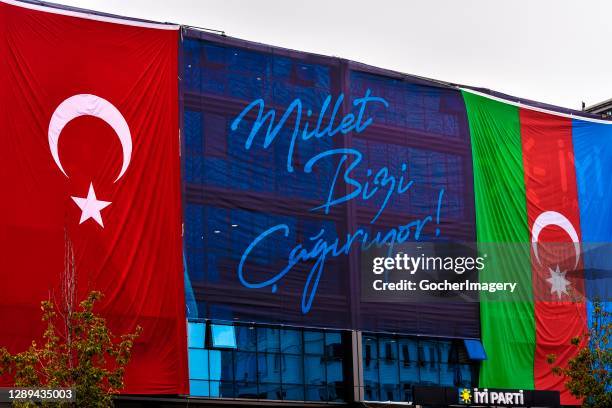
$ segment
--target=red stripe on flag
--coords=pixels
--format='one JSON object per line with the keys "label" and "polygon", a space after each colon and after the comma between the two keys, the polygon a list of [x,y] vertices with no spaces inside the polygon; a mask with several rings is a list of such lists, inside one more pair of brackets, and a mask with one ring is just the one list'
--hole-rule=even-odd
{"label": "red stripe on flag", "polygon": [[552,374],[552,366],[547,363],[547,355],[552,354],[557,356],[556,364],[565,366],[576,350],[570,343],[572,338],[584,334],[586,330],[586,308],[580,297],[584,292],[584,281],[581,273],[582,263],[579,257],[576,268],[576,248],[571,241],[580,239],[580,223],[572,141],[572,119],[521,109],[520,116],[528,216],[530,236],[539,242],[537,255],[532,250],[532,272],[535,308],[536,332],[536,343],[534,363],[535,389],[560,390],[562,404],[577,404],[578,402],[565,387],[563,378]]}

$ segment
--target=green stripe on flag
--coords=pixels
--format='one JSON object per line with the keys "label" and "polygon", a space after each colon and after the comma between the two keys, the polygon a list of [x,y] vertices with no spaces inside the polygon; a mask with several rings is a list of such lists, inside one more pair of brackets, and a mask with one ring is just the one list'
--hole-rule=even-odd
{"label": "green stripe on flag", "polygon": [[527,245],[529,238],[519,114],[519,108],[463,91],[463,97],[466,105],[470,129],[473,161],[477,238],[481,252],[485,247],[488,254],[487,267],[479,274],[482,282],[516,282],[524,296],[520,296],[521,301],[493,300],[485,295],[481,297],[481,327],[482,339],[488,359],[481,364],[479,387],[491,387],[521,389],[534,389],[533,369],[535,342],[535,324],[533,303],[529,300],[532,292],[530,259]]}

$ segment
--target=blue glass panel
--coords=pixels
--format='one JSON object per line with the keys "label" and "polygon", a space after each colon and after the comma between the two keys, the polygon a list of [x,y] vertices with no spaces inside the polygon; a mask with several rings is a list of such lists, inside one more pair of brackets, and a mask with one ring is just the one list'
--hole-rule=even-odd
{"label": "blue glass panel", "polygon": [[[220,369],[221,375],[220,377],[222,382],[234,381],[234,374],[233,351],[219,351],[220,357]],[[212,369],[211,372],[210,370],[212,380]]]}
{"label": "blue glass panel", "polygon": [[205,348],[205,323],[193,322],[188,322],[188,347],[193,348]]}
{"label": "blue glass panel", "polygon": [[235,386],[236,392],[236,398],[258,398],[258,389],[257,382],[252,382],[246,383],[240,382],[236,382]]}
{"label": "blue glass panel", "polygon": [[[398,340],[399,352],[399,357],[400,361],[409,361],[413,362],[418,361],[418,345],[417,341],[412,339],[403,338]],[[415,364],[412,365],[416,366]]]}
{"label": "blue glass panel", "polygon": [[343,351],[340,333],[329,333],[329,332],[325,334],[325,355],[328,360],[334,360],[341,359],[343,355]]}
{"label": "blue glass panel", "polygon": [[331,383],[334,382],[342,382],[342,361],[336,360],[328,360],[326,364],[327,372],[327,382]]}
{"label": "blue glass panel", "polygon": [[459,385],[455,383],[458,379],[459,373],[459,367],[454,364],[446,364],[442,363],[440,366],[440,385],[446,386],[450,386]]}
{"label": "blue glass panel", "polygon": [[420,383],[428,385],[435,385],[439,384],[440,380],[439,375],[439,367],[438,363],[425,363],[420,369]]}
{"label": "blue glass panel", "polygon": [[480,340],[476,340],[466,339],[464,342],[469,358],[472,360],[482,361],[487,359],[486,353],[482,344]]}
{"label": "blue glass panel", "polygon": [[211,324],[212,344],[214,348],[237,348],[236,335],[234,326],[230,325]]}
{"label": "blue glass panel", "polygon": [[363,336],[363,347],[362,345],[363,353],[363,357],[367,363],[368,360],[376,360],[378,357],[378,345],[376,337],[372,336]]}
{"label": "blue glass panel", "polygon": [[221,395],[221,383],[218,381],[210,381],[209,384],[210,397],[220,397]]}
{"label": "blue glass panel", "polygon": [[209,382],[207,381],[194,380],[190,380],[189,385],[190,383],[190,395],[194,396],[203,397],[209,397],[210,395],[210,389]]}
{"label": "blue glass panel", "polygon": [[458,384],[459,386],[468,387],[475,385],[475,381],[472,380],[472,368],[471,366],[466,364],[461,364],[460,367],[459,371]]}
{"label": "blue glass panel", "polygon": [[306,401],[328,401],[328,392],[327,387],[315,386],[306,386]]}
{"label": "blue glass panel", "polygon": [[[219,385],[219,396],[222,398],[234,398],[235,396],[234,382],[225,382],[221,381]],[[212,395],[212,381],[211,383],[211,397]]]}
{"label": "blue glass panel", "polygon": [[418,383],[419,379],[419,370],[417,362],[403,361],[399,361],[399,367],[400,381],[410,383]]}
{"label": "blue glass panel", "polygon": [[[215,350],[209,350],[208,354],[209,368],[209,376],[210,380],[218,381],[221,380],[222,374],[222,355],[221,351]],[[214,387],[216,390],[218,384],[214,386],[211,383],[211,394]]]}
{"label": "blue glass panel", "polygon": [[325,336],[325,341],[326,345],[341,345],[341,334],[337,332],[327,332]]}
{"label": "blue glass panel", "polygon": [[283,384],[303,384],[304,382],[303,371],[304,373],[303,361],[303,357],[300,355],[282,355],[282,380]]}
{"label": "blue glass panel", "polygon": [[258,351],[265,352],[276,352],[280,351],[280,330],[276,328],[259,327],[257,330],[257,347]]}
{"label": "blue glass panel", "polygon": [[296,354],[300,354],[303,352],[302,341],[302,335],[301,331],[292,329],[282,329],[280,338],[282,351],[283,353]]}
{"label": "blue glass panel", "polygon": [[380,337],[378,342],[379,346],[378,352],[381,360],[386,360],[390,361],[398,359],[398,345],[396,339],[389,337]]}
{"label": "blue glass panel", "polygon": [[324,384],[326,381],[325,365],[324,364],[321,357],[317,356],[305,356],[304,359],[305,383],[310,384]]}
{"label": "blue glass panel", "polygon": [[258,353],[258,378],[261,383],[280,383],[281,379],[281,374],[282,360],[283,356],[281,354],[273,353]]}
{"label": "blue glass panel", "polygon": [[234,362],[235,380],[246,384],[253,383],[257,383],[257,354],[253,352],[236,352]]}
{"label": "blue glass panel", "polygon": [[452,363],[454,361],[448,361],[451,360],[452,343],[449,341],[438,341],[439,354],[441,363],[447,363],[451,362]]}
{"label": "blue glass panel", "polygon": [[209,379],[209,375],[208,370],[209,366],[208,357],[208,350],[200,349],[188,349],[189,373],[189,378],[197,380],[205,380]]}
{"label": "blue glass panel", "polygon": [[302,401],[304,400],[304,386],[300,384],[300,385],[283,384],[283,392],[285,400]]}
{"label": "blue glass panel", "polygon": [[439,361],[438,348],[438,343],[434,341],[421,341],[419,345],[419,360],[428,363],[425,365],[430,365],[432,366]]}
{"label": "blue glass panel", "polygon": [[280,384],[259,384],[259,394],[260,398],[264,399],[279,400],[283,399],[282,391]]}
{"label": "blue glass panel", "polygon": [[237,349],[241,351],[255,351],[257,342],[256,331],[255,326],[249,326],[239,325],[235,326],[236,334],[237,345]]}
{"label": "blue glass panel", "polygon": [[335,383],[330,383],[327,388],[328,388],[328,393],[327,400],[330,401],[343,401],[345,397],[344,394],[344,386],[342,382],[333,382]]}
{"label": "blue glass panel", "polygon": [[310,354],[316,354],[323,355],[324,351],[324,333],[319,331],[314,331],[304,330],[304,345],[305,353]]}
{"label": "blue glass panel", "polygon": [[392,362],[381,359],[379,368],[380,370],[380,382],[382,386],[389,385],[393,385],[398,384],[399,380],[398,375],[399,377],[399,368],[397,362]]}
{"label": "blue glass panel", "polygon": [[371,360],[369,361],[364,361],[364,382],[367,384],[378,384],[379,380],[379,360]]}

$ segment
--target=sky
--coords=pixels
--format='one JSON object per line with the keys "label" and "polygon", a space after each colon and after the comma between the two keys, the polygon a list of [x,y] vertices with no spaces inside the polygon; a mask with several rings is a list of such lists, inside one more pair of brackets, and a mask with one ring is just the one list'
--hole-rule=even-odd
{"label": "sky", "polygon": [[345,58],[384,68],[446,81],[489,88],[517,96],[579,110],[583,100],[588,106],[612,97],[612,0],[448,0],[311,0],[307,1],[271,0],[53,0],[58,3],[127,16],[221,30],[230,36],[292,49]]}

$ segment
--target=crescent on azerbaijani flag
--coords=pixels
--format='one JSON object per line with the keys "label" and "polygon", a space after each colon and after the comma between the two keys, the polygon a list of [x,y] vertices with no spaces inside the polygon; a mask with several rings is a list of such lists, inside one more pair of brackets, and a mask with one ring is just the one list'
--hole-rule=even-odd
{"label": "crescent on azerbaijani flag", "polygon": [[531,233],[532,237],[531,241],[535,256],[538,262],[541,263],[538,252],[537,244],[540,232],[546,227],[552,225],[558,226],[568,234],[574,244],[575,252],[575,268],[577,267],[580,255],[580,246],[577,232],[570,220],[561,213],[554,211],[544,211],[534,221]]}
{"label": "crescent on azerbaijani flag", "polygon": [[110,125],[115,132],[122,146],[123,154],[123,162],[121,170],[115,182],[121,178],[129,166],[132,150],[132,139],[128,124],[123,116],[117,108],[107,100],[95,95],[89,94],[78,94],[65,99],[55,110],[50,120],[48,132],[48,139],[51,153],[55,162],[64,175],[68,176],[63,168],[59,158],[58,147],[59,138],[64,127],[72,120],[81,116],[93,116],[101,119]]}

